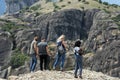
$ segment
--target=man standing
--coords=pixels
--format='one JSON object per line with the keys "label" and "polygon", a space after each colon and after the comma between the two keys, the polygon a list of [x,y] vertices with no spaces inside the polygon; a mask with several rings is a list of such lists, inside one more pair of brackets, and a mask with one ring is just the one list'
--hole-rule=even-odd
{"label": "man standing", "polygon": [[37,62],[37,44],[38,36],[36,35],[35,34],[34,39],[31,44],[30,51],[30,55],[31,53],[32,59],[30,65],[30,72],[33,72],[35,69]]}
{"label": "man standing", "polygon": [[48,52],[48,48],[47,43],[44,37],[43,39],[42,37],[41,42],[39,42],[37,46],[38,46],[37,51],[39,53],[40,65],[40,70],[43,71],[43,62],[44,64],[44,70],[47,70],[48,66],[48,56],[49,56]]}

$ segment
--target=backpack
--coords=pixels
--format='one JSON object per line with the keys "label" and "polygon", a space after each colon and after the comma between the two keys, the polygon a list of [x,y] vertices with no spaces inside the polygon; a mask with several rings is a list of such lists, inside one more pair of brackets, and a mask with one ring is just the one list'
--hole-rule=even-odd
{"label": "backpack", "polygon": [[83,49],[81,48],[80,47],[79,54],[79,55],[83,55],[84,53]]}
{"label": "backpack", "polygon": [[80,47],[79,51],[76,51],[75,49],[75,54],[78,53],[80,54],[78,55],[83,55],[84,53],[83,49],[81,48]]}
{"label": "backpack", "polygon": [[59,54],[63,54],[65,51],[63,46],[62,43],[56,48],[58,48],[58,52]]}

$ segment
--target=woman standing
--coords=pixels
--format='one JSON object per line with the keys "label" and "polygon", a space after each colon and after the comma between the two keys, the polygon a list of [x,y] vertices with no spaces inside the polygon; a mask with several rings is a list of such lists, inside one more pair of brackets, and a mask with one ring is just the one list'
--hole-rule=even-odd
{"label": "woman standing", "polygon": [[64,64],[65,60],[65,55],[66,51],[65,44],[64,39],[65,41],[65,35],[61,35],[57,40],[57,53],[55,61],[53,65],[53,69],[55,69],[59,62],[60,60],[60,70],[63,71]]}
{"label": "woman standing", "polygon": [[78,39],[75,43],[74,47],[75,59],[75,70],[74,74],[75,76],[73,77],[78,78],[77,73],[79,68],[79,76],[82,80],[82,60],[83,58],[81,52],[80,53],[81,49],[80,50],[81,41],[79,40]]}

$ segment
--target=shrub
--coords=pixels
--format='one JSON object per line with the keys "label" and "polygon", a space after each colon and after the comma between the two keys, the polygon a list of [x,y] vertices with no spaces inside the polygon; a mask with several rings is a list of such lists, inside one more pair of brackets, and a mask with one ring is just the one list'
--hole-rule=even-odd
{"label": "shrub", "polygon": [[23,63],[29,58],[25,55],[20,53],[17,53],[13,55],[10,61],[10,66],[11,64],[12,68],[17,68],[25,64]]}
{"label": "shrub", "polygon": [[120,20],[120,15],[116,15],[118,16],[112,18],[112,20],[116,21],[114,22],[119,22]]}
{"label": "shrub", "polygon": [[115,4],[110,5],[116,8],[119,6]]}
{"label": "shrub", "polygon": [[102,0],[99,0],[99,3],[102,3]]}
{"label": "shrub", "polygon": [[89,4],[89,2],[84,2],[84,4]]}
{"label": "shrub", "polygon": [[54,8],[54,12],[59,11],[57,10],[62,9],[57,5],[55,4],[57,3],[53,3]]}
{"label": "shrub", "polygon": [[80,2],[82,0],[77,0]]}
{"label": "shrub", "polygon": [[69,2],[68,0],[68,4],[71,4],[70,0]]}
{"label": "shrub", "polygon": [[108,2],[103,2],[104,5],[109,5]]}
{"label": "shrub", "polygon": [[86,0],[82,0],[82,2],[86,2]]}
{"label": "shrub", "polygon": [[118,15],[117,16],[112,18],[112,21],[113,19],[118,26],[119,31],[120,29],[120,14]]}
{"label": "shrub", "polygon": [[110,13],[111,12],[105,9],[103,9],[106,13]]}
{"label": "shrub", "polygon": [[61,3],[63,0],[60,0]]}
{"label": "shrub", "polygon": [[5,31],[11,32],[9,31],[20,28],[27,28],[23,25],[16,25],[15,23],[8,21],[7,21],[5,25],[2,26],[2,30]]}
{"label": "shrub", "polygon": [[65,7],[67,5],[63,5],[60,7]]}

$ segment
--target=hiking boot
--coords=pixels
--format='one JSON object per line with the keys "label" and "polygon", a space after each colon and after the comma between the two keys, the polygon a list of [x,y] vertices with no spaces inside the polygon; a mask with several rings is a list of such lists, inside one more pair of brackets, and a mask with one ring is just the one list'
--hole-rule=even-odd
{"label": "hiking boot", "polygon": [[53,67],[53,70],[55,70],[55,67]]}
{"label": "hiking boot", "polygon": [[75,74],[74,78],[78,78],[77,74],[76,76]]}
{"label": "hiking boot", "polygon": [[80,74],[79,78],[83,79],[81,75]]}

